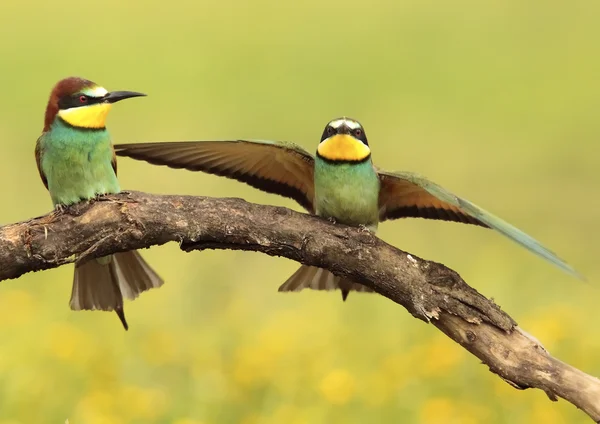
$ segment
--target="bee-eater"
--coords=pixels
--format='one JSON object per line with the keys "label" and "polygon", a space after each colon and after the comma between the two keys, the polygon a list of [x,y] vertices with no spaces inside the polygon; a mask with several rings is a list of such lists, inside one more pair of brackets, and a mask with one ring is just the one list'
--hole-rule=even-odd
{"label": "bee-eater", "polygon": [[[100,195],[121,192],[116,173],[117,165],[111,138],[105,126],[107,115],[113,103],[132,97],[145,96],[141,93],[125,91],[109,91],[88,80],[71,76],[58,82],[52,90],[45,112],[45,121],[43,131],[36,144],[35,155],[39,173],[56,209],[82,201],[93,199]],[[126,331],[128,327],[123,310],[123,297],[134,300],[141,292],[162,286],[163,281],[150,267],[136,251],[129,251],[100,258],[76,265],[70,303],[71,310],[93,310],[116,311]]]}
{"label": "bee-eater", "polygon": [[[358,121],[343,117],[329,121],[323,132],[315,157],[296,144],[283,142],[240,140],[222,141],[165,142],[115,145],[116,154],[160,165],[210,173],[238,180],[259,189],[294,199],[311,213],[351,226],[362,226],[374,232],[380,222],[390,219],[414,217],[460,222],[494,229],[566,271],[579,277],[574,269],[530,236],[466,200],[456,196],[438,185],[414,173],[402,172],[387,172],[379,170],[372,163],[371,152],[364,129]],[[348,279],[335,276],[328,271],[310,266],[302,266],[280,287],[278,291],[297,291],[307,288],[318,290],[340,289],[344,300],[350,291],[373,291],[367,287]]]}

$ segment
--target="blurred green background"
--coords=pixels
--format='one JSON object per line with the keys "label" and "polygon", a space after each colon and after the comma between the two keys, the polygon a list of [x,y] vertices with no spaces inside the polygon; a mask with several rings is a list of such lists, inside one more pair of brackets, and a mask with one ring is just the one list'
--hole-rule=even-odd
{"label": "blurred green background", "polygon": [[[457,224],[419,220],[392,221],[381,225],[379,236],[398,247],[452,267],[483,294],[492,297],[555,356],[591,374],[600,375],[599,259],[600,111],[600,3],[580,0],[565,2],[502,0],[489,1],[345,0],[283,2],[275,0],[104,2],[5,1],[0,4],[0,135],[1,223],[15,222],[49,212],[52,203],[38,176],[33,153],[49,91],[58,80],[71,74],[88,78],[112,90],[139,90],[150,96],[116,105],[108,122],[115,142],[249,137],[295,141],[313,152],[326,122],[343,114],[359,119],[365,126],[376,163],[385,169],[417,171],[525,230],[565,258],[590,279],[584,285],[491,231]],[[201,424],[224,423],[265,424],[400,422],[408,423],[586,423],[586,416],[564,401],[552,403],[539,391],[512,389],[436,329],[410,317],[404,309],[377,295],[352,294],[344,304],[339,293],[278,294],[277,288],[299,264],[250,252],[209,252],[182,254],[174,243],[142,252],[167,283],[125,306],[131,329],[125,333],[113,313],[69,311],[72,265],[0,283],[0,424],[39,423],[101,424],[150,423]],[[123,188],[151,192],[233,197],[300,209],[294,203],[218,177],[165,169],[120,158],[119,173]]]}

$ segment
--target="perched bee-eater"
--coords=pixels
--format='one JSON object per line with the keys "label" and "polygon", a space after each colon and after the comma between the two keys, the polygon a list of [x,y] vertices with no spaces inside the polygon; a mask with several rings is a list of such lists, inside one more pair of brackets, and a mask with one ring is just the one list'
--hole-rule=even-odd
{"label": "perched bee-eater", "polygon": [[[105,126],[107,115],[113,103],[145,94],[126,91],[109,92],[91,81],[72,76],[58,82],[52,91],[46,109],[43,133],[37,141],[35,152],[38,169],[42,180],[49,192],[53,203],[57,209],[82,201],[92,199],[104,194],[121,192],[116,174],[117,165],[111,138]],[[108,256],[76,265],[70,305],[72,310],[93,310],[116,311],[125,329],[128,328],[123,309],[123,297],[134,299],[143,291],[160,286],[164,283],[136,251],[129,251]]]}
{"label": "perched bee-eater", "polygon": [[[416,174],[404,172],[385,172],[373,167],[371,152],[364,129],[358,121],[344,117],[329,121],[323,132],[315,157],[294,143],[282,142],[239,140],[225,141],[167,142],[115,145],[117,155],[126,156],[154,164],[205,172],[239,180],[264,191],[292,198],[310,212],[351,226],[363,226],[372,231],[376,230],[379,222],[389,219],[413,217],[462,222],[494,229],[573,275],[579,276],[574,269],[530,236],[466,200],[456,196],[438,185]],[[328,271],[310,266],[302,266],[280,287],[278,291],[297,291],[307,288],[318,290],[340,289],[344,300],[350,291],[372,291],[367,287],[345,278],[337,277]]]}

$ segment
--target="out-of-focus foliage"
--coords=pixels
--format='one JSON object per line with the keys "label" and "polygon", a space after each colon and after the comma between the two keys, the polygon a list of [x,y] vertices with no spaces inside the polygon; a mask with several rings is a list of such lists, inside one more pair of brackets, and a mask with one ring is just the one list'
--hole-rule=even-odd
{"label": "out-of-focus foliage", "polygon": [[[547,244],[589,278],[589,285],[579,282],[488,230],[456,224],[418,220],[384,223],[378,235],[398,247],[451,266],[482,293],[492,297],[558,357],[594,375],[600,375],[599,259],[600,109],[599,3],[591,1],[381,1],[160,1],[128,2],[109,0],[101,2],[0,2],[0,132],[1,224],[45,214],[52,205],[37,173],[32,150],[42,127],[44,106],[53,83],[66,76],[79,74],[109,88],[148,92],[149,97],[116,104],[108,123],[115,142],[249,137],[297,141],[312,152],[327,121],[343,114],[363,122],[378,166],[389,169],[417,171],[510,221]],[[299,266],[291,261],[244,252],[181,253],[174,244],[142,252],[165,279],[166,285],[125,306],[131,329],[126,334],[114,314],[68,310],[73,267],[69,266],[0,283],[0,424],[41,423],[100,424],[153,423],[196,424],[226,423],[269,424],[398,422],[411,423],[586,423],[585,415],[564,402],[551,403],[542,392],[514,390],[435,329],[410,317],[403,309],[378,295],[352,294],[344,304],[339,293],[280,294],[275,289]],[[251,201],[297,207],[293,203],[217,177],[160,168],[120,158],[119,173],[123,188],[153,192],[243,197]]]}

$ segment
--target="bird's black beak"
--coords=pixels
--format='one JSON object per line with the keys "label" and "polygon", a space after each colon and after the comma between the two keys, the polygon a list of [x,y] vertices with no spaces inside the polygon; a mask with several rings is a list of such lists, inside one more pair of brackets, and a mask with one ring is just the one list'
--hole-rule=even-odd
{"label": "bird's black beak", "polygon": [[115,91],[109,93],[104,96],[104,102],[111,103],[115,103],[122,100],[130,98],[137,97],[146,96],[146,94],[141,93],[137,92],[127,91]]}
{"label": "bird's black beak", "polygon": [[350,128],[347,126],[343,124],[339,126],[337,130],[337,134],[350,134],[351,132]]}

